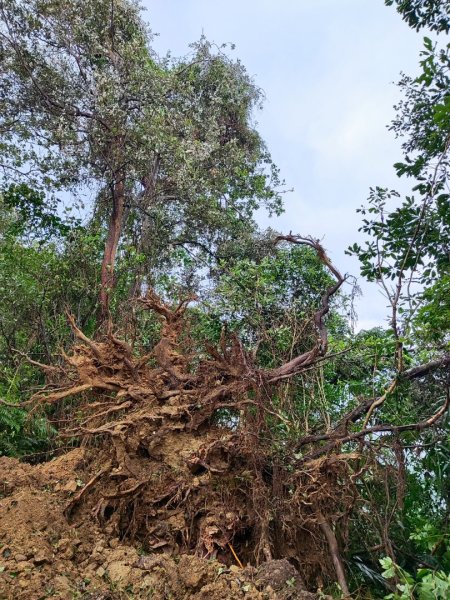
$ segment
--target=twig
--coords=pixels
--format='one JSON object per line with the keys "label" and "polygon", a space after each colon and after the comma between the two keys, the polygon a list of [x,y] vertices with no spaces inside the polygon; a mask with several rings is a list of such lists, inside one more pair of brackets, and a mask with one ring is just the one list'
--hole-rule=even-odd
{"label": "twig", "polygon": [[363,426],[363,429],[365,429],[375,408],[382,405],[386,399],[388,395],[394,391],[397,385],[397,379],[394,379],[385,393],[374,401],[371,405],[366,416]]}
{"label": "twig", "polygon": [[240,568],[244,568],[243,564],[242,563],[236,553],[231,543],[229,542],[228,541],[228,545],[234,557]]}
{"label": "twig", "polygon": [[91,478],[88,482],[73,498],[70,502],[65,508],[63,512],[67,519],[69,517],[74,507],[80,500],[87,491],[94,486],[97,481],[109,470],[112,464],[109,461],[104,467]]}

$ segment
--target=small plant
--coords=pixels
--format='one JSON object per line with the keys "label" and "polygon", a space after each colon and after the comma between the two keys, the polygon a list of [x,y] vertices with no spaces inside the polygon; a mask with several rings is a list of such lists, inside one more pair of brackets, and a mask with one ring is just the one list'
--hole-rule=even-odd
{"label": "small plant", "polygon": [[382,576],[386,579],[390,579],[397,578],[399,581],[396,586],[396,591],[386,596],[384,600],[447,600],[450,596],[450,575],[442,571],[434,571],[430,569],[419,569],[414,577],[395,563],[388,556],[379,560],[383,569]]}

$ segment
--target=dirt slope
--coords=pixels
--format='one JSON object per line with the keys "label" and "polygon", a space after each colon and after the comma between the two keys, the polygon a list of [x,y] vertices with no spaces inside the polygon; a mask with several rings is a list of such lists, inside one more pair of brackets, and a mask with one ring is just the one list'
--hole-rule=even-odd
{"label": "dirt slope", "polygon": [[172,555],[164,545],[145,555],[141,548],[123,543],[114,534],[112,526],[100,528],[93,517],[92,510],[80,512],[68,520],[66,509],[85,483],[96,451],[75,448],[67,454],[44,464],[33,466],[8,458],[0,458],[0,599],[35,600],[47,598],[105,600],[132,598],[220,600],[243,598],[263,600],[315,599],[316,595],[305,592],[299,573],[285,560],[267,562],[257,569],[250,566],[243,568],[233,564],[186,555]]}

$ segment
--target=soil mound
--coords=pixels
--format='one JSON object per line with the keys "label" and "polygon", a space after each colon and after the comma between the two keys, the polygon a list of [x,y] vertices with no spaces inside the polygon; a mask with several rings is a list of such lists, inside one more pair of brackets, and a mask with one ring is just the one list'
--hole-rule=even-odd
{"label": "soil mound", "polygon": [[112,527],[101,528],[96,525],[91,513],[84,511],[69,519],[67,510],[85,484],[85,480],[94,464],[95,450],[75,449],[67,454],[44,464],[33,466],[12,459],[0,458],[0,599],[40,600],[46,598],[104,600],[136,598],[159,600],[172,599],[221,600],[243,598],[259,600],[293,599],[314,600],[317,596],[305,591],[300,575],[287,560],[267,561],[257,568],[249,566],[242,569],[238,564],[225,564],[219,560],[181,554],[173,556],[164,544],[148,553],[138,546],[128,545],[115,536]]}
{"label": "soil mound", "polygon": [[67,516],[67,508],[84,485],[83,481],[93,464],[94,451],[78,448],[48,463],[33,466],[8,458],[0,458],[0,598],[7,600],[38,600],[46,598],[103,600],[151,598],[155,600],[175,599],[218,600],[245,598],[258,600],[293,599],[315,600],[316,595],[305,591],[300,575],[287,560],[274,560],[265,563],[258,568],[224,564],[218,560],[186,555],[173,556],[163,552],[164,545],[148,555],[139,546],[127,545],[112,534],[112,527],[100,528],[90,514],[84,511],[69,523]]}
{"label": "soil mound", "polygon": [[[296,436],[278,435],[285,420],[277,404],[276,381],[292,373],[288,369],[262,371],[237,336],[223,331],[217,348],[206,343],[201,348],[190,334],[190,322],[186,315],[187,300],[171,309],[151,291],[137,302],[159,317],[160,336],[150,352],[115,335],[111,326],[95,340],[88,338],[68,315],[76,343],[56,366],[38,364],[47,375],[47,384],[26,403],[33,408],[52,405],[67,424],[60,432],[60,438],[77,440],[83,446],[44,464],[32,466],[10,459],[0,459],[0,598],[196,598],[308,598],[304,583],[311,589],[333,580],[333,564],[342,589],[346,588],[336,534],[355,504],[356,492],[350,464],[358,455],[309,452],[299,456]],[[318,343],[299,358],[301,368],[307,368],[321,352]]]}

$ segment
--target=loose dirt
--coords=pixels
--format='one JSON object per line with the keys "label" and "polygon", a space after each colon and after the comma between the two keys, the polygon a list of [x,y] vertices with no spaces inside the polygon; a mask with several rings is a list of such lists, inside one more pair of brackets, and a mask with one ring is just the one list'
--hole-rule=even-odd
{"label": "loose dirt", "polygon": [[[96,450],[78,448],[47,463],[33,466],[14,459],[0,458],[0,598],[7,600],[74,599],[78,598],[87,600],[144,599],[158,600],[171,599],[221,600],[242,598],[260,600],[313,600],[319,596],[305,591],[300,575],[287,560],[274,560],[263,563],[259,568],[249,566],[242,568],[236,563],[231,565],[232,556],[207,559],[192,555],[172,554],[174,548],[162,544],[150,552],[137,545],[128,544],[116,537],[112,527],[98,527],[91,511],[80,511],[68,519],[67,508],[85,484],[91,469],[98,466],[95,461]],[[177,526],[175,517],[169,527]]]}

